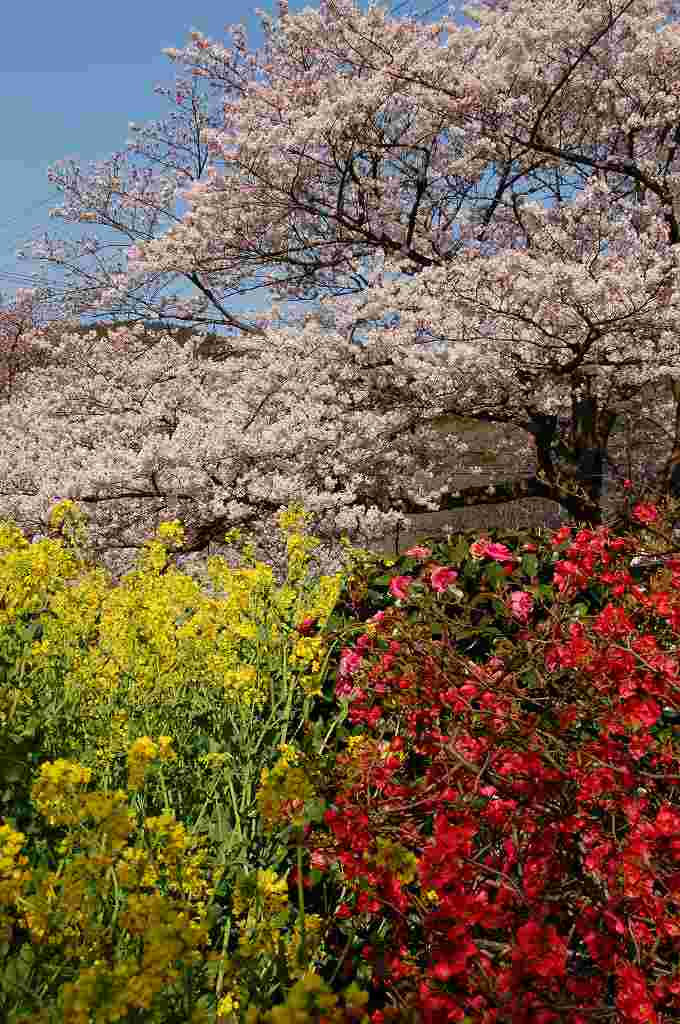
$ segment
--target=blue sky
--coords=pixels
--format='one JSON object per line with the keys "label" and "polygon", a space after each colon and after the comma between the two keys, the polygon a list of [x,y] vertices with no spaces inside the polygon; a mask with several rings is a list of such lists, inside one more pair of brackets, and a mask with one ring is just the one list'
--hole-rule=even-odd
{"label": "blue sky", "polygon": [[[190,4],[176,0],[155,1],[121,0],[111,7],[87,0],[67,0],[59,4],[23,2],[5,5],[0,43],[0,108],[2,112],[4,145],[0,160],[0,272],[30,273],[28,264],[15,260],[15,249],[34,229],[62,232],[64,221],[49,220],[48,210],[59,202],[59,195],[46,179],[49,165],[64,158],[75,158],[84,163],[105,158],[125,145],[130,121],[143,122],[165,116],[170,106],[152,90],[155,84],[170,84],[175,66],[160,52],[164,47],[184,47],[191,29],[198,29],[214,39],[225,40],[225,25],[244,22],[258,46],[262,38],[254,7],[240,0],[195,0]],[[20,282],[0,275],[0,292],[11,293]]]}
{"label": "blue sky", "polygon": [[[195,0],[190,4],[176,0],[155,1],[121,0],[111,7],[86,0],[66,0],[59,4],[23,2],[5,5],[0,42],[0,99],[4,144],[0,156],[0,293],[8,300],[25,283],[24,276],[39,272],[38,264],[17,260],[15,253],[25,239],[44,232],[62,237],[70,232],[64,221],[50,219],[47,212],[60,202],[59,192],[46,180],[49,165],[70,157],[85,165],[104,159],[123,148],[129,136],[129,122],[141,123],[166,116],[170,108],[153,90],[156,84],[168,85],[173,81],[175,65],[160,52],[165,47],[184,47],[193,28],[218,41],[226,41],[225,25],[245,23],[252,47],[261,46],[262,36],[256,5],[275,15],[277,0],[263,0],[252,6],[240,0]],[[399,14],[426,13],[437,0],[393,0]],[[317,0],[291,0],[291,10],[317,6]],[[437,3],[440,15],[446,10],[446,3]],[[435,13],[423,20],[435,20]]]}
{"label": "blue sky", "polygon": [[[83,164],[105,159],[126,145],[131,121],[140,123],[167,116],[169,103],[154,93],[154,84],[171,85],[175,66],[161,51],[165,47],[184,47],[193,28],[218,41],[226,41],[226,24],[245,23],[252,47],[260,46],[263,38],[255,6],[240,0],[195,0],[190,4],[176,0],[119,0],[112,8],[87,0],[63,0],[59,4],[23,0],[4,6],[0,39],[0,99],[4,144],[0,152],[0,293],[8,298],[25,282],[21,276],[38,272],[38,264],[17,260],[15,254],[22,241],[45,231],[62,237],[80,230],[48,217],[48,210],[60,202],[58,191],[46,180],[49,165],[71,157]],[[416,15],[419,20],[432,21],[446,12],[449,0],[380,0],[401,16]],[[454,0],[453,7],[461,24],[474,24],[461,13],[466,0]],[[291,0],[291,10],[318,6],[318,0]],[[266,11],[276,15],[276,0],[258,0]],[[359,0],[364,8],[369,0]]]}

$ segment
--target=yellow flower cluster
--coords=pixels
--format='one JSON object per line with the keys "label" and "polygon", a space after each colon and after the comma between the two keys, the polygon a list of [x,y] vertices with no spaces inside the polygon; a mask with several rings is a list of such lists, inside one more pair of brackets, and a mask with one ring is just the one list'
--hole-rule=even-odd
{"label": "yellow flower cluster", "polygon": [[25,870],[28,860],[21,852],[26,838],[23,833],[13,830],[10,825],[0,825],[0,945],[9,941],[11,934],[12,918],[4,912],[1,908],[14,905],[30,878],[30,873]]}
{"label": "yellow flower cluster", "polygon": [[246,1014],[246,1024],[315,1024],[321,1019],[327,1024],[340,1024],[350,1016],[361,1024],[368,1024],[369,1016],[363,1012],[370,997],[355,984],[349,985],[343,994],[345,1007],[340,1006],[338,996],[332,992],[326,982],[313,971],[307,971],[292,987],[284,1004],[264,1013],[250,1007]]}
{"label": "yellow flower cluster", "polygon": [[[32,800],[49,825],[63,829],[66,835],[52,852],[59,865],[29,869],[24,835],[0,824],[0,943],[18,925],[45,954],[47,963],[68,965],[69,979],[58,995],[58,1012],[67,1024],[115,1021],[139,1011],[160,1020],[170,992],[179,992],[185,967],[199,980],[214,954],[207,951],[214,873],[221,870],[213,840],[198,838],[169,812],[142,817],[143,788],[153,767],[170,793],[185,769],[183,735],[163,717],[172,709],[180,726],[188,698],[211,709],[237,699],[246,713],[269,695],[271,684],[289,668],[293,684],[313,693],[327,652],[322,637],[302,637],[292,628],[308,617],[324,625],[335,607],[342,583],[341,573],[306,586],[303,576],[315,541],[296,532],[307,517],[295,509],[282,515],[280,525],[288,534],[289,573],[284,587],[277,587],[270,567],[259,564],[233,571],[220,559],[208,563],[214,583],[223,585],[224,597],[207,597],[192,578],[168,567],[167,544],[181,544],[184,534],[180,522],[162,524],[135,569],[112,588],[105,571],[86,564],[76,550],[78,512],[66,501],[53,510],[51,524],[63,537],[30,545],[16,528],[0,522],[0,626],[30,612],[41,617],[42,632],[22,654],[26,676],[41,682],[40,697],[51,687],[88,740],[87,748],[59,745],[59,753],[77,750],[87,763],[64,757],[41,765],[32,789]],[[324,921],[314,914],[304,917],[304,931],[289,900],[286,878],[260,868],[235,884],[229,924],[239,917],[238,961],[278,963],[300,982],[277,1020],[304,1020],[302,1004],[321,1008],[336,1004],[307,968],[320,953]],[[262,771],[257,800],[264,822],[302,824],[306,801],[315,798],[314,776],[305,771],[296,748],[283,744],[275,767]],[[234,977],[210,990],[222,1016],[243,1014],[243,979]],[[194,1024],[214,1024],[215,1002],[204,1001],[186,1016]],[[237,754],[210,753],[201,762],[206,774]],[[28,686],[8,707],[31,706]],[[163,728],[177,736],[178,759],[170,737],[156,735]],[[172,771],[163,772],[159,765],[175,761]],[[62,545],[70,530],[71,550]]]}
{"label": "yellow flower cluster", "polygon": [[[81,969],[75,981],[62,986],[63,1021],[67,1024],[91,1024],[92,1019],[108,1023],[125,1019],[131,1011],[150,1011],[159,995],[181,977],[180,963],[187,966],[201,962],[202,954],[200,948],[205,942],[205,933],[188,930],[182,915],[171,911],[164,913],[154,906],[156,913],[150,912],[151,925],[146,933],[141,960],[137,957],[119,960],[113,966],[101,959]],[[190,1022],[207,1022],[207,1015],[195,1013]],[[150,897],[150,903],[160,904],[161,898]]]}
{"label": "yellow flower cluster", "polygon": [[238,883],[232,898],[232,911],[236,917],[242,916],[252,904],[267,917],[272,917],[281,912],[288,904],[288,885],[285,877],[281,878],[271,869],[258,869],[255,874],[243,876]]}
{"label": "yellow flower cluster", "polygon": [[314,798],[316,794],[313,784],[300,764],[300,753],[288,745],[281,745],[282,755],[271,770],[264,768],[260,774],[260,784],[256,798],[262,822],[265,828],[271,830],[279,823],[289,822],[298,827],[304,823],[303,814],[305,802]]}
{"label": "yellow flower cluster", "polygon": [[33,787],[32,793],[33,801],[50,825],[67,825],[74,824],[80,820],[82,805],[82,788],[90,782],[93,773],[90,769],[64,759],[59,759],[54,762],[48,762],[41,765],[38,779]]}
{"label": "yellow flower cluster", "polygon": [[148,767],[157,759],[164,763],[176,759],[176,755],[172,749],[172,738],[167,736],[161,736],[157,745],[149,736],[143,736],[138,739],[129,747],[127,759],[128,767],[128,789],[137,790],[143,786]]}
{"label": "yellow flower cluster", "polygon": [[291,915],[288,898],[288,885],[286,879],[278,876],[270,869],[261,870],[242,876],[239,880],[232,897],[232,912],[234,916],[243,918],[239,923],[239,933],[237,956],[240,963],[257,962],[263,957],[272,962],[282,957],[282,931],[288,923]]}
{"label": "yellow flower cluster", "polygon": [[219,1024],[230,1015],[235,1015],[238,1011],[240,1006],[240,1002],[237,995],[234,991],[230,991],[222,997],[218,1005],[217,1012],[217,1016]]}
{"label": "yellow flower cluster", "polygon": [[[209,694],[214,708],[233,702],[256,709],[269,699],[272,684],[286,671],[292,684],[309,696],[319,694],[327,650],[321,637],[300,637],[293,628],[308,617],[324,626],[335,607],[342,584],[342,575],[324,576],[308,585],[297,573],[315,542],[295,532],[307,516],[294,508],[281,514],[282,529],[287,530],[292,562],[288,582],[277,588],[271,567],[258,563],[246,569],[231,569],[222,558],[208,559],[208,574],[223,597],[208,597],[193,578],[167,565],[166,543],[180,544],[185,534],[178,520],[161,524],[140,559],[140,567],[113,586],[106,571],[85,562],[74,550],[64,546],[64,538],[29,544],[15,526],[0,522],[0,589],[3,593],[0,623],[14,621],[20,613],[40,616],[41,634],[22,652],[26,675],[54,680],[91,740],[89,765],[110,773],[134,734],[134,721],[143,720],[148,711],[183,694]],[[81,515],[72,502],[62,502],[52,510],[51,524],[57,528]],[[30,694],[27,689],[0,701],[27,717]],[[108,719],[101,714],[104,701],[110,709]]]}
{"label": "yellow flower cluster", "polygon": [[183,823],[177,822],[172,812],[167,812],[160,816],[145,818],[145,825],[149,838],[148,843],[154,855],[157,881],[163,881],[166,891],[179,895],[188,893],[199,908],[203,909],[208,898],[215,890],[204,877],[205,853],[203,842],[195,836],[188,833]]}
{"label": "yellow flower cluster", "polygon": [[[306,972],[306,964],[302,964],[302,929],[299,923],[296,923],[292,933],[286,942],[286,960],[290,977],[298,979]],[[324,931],[324,920],[320,915],[312,914],[305,914],[304,922],[305,932],[304,952],[308,962],[319,954]]]}
{"label": "yellow flower cluster", "polygon": [[[15,917],[0,916],[0,924],[7,935],[14,921],[29,931],[31,944],[58,948],[62,958],[80,965],[76,978],[61,988],[63,1020],[69,1024],[121,1020],[132,1010],[149,1010],[157,998],[179,980],[185,967],[202,965],[209,934],[206,909],[215,889],[211,882],[212,865],[204,839],[190,834],[171,812],[149,817],[138,827],[127,792],[84,792],[92,771],[74,762],[61,760],[42,765],[32,791],[33,802],[49,821],[69,829],[57,852],[63,857],[57,870],[26,871],[28,860],[20,853],[26,838],[6,825],[0,826],[0,907],[11,907]],[[131,761],[147,763],[149,756],[173,757],[170,737],[161,737],[157,744],[145,736],[131,747]],[[191,1020],[208,1023],[207,1015],[197,1012]],[[116,933],[118,946],[113,961],[111,951]]]}
{"label": "yellow flower cluster", "polygon": [[3,595],[2,607],[0,611],[0,625],[12,624],[20,613],[41,614],[50,603],[50,598],[65,587],[64,581],[82,571],[82,564],[71,551],[63,548],[61,540],[44,539],[31,545],[17,528],[7,523],[0,523],[0,589]]}
{"label": "yellow flower cluster", "polygon": [[310,637],[300,637],[295,643],[289,659],[289,664],[294,668],[302,670],[306,673],[300,677],[300,684],[306,693],[311,696],[322,693],[318,676],[321,666],[321,661],[326,652],[326,644],[322,638]]}

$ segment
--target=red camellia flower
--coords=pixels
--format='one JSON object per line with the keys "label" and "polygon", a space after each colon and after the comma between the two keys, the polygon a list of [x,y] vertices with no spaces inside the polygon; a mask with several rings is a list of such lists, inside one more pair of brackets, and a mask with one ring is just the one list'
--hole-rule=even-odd
{"label": "red camellia flower", "polygon": [[392,578],[389,585],[390,592],[396,599],[401,600],[407,597],[410,586],[414,578],[404,575],[402,576],[397,576]]}
{"label": "red camellia flower", "polygon": [[435,567],[430,574],[431,585],[434,590],[440,593],[446,590],[450,584],[457,580],[458,574],[456,571],[446,567]]}
{"label": "red camellia flower", "polygon": [[[559,531],[552,571],[552,615],[533,626],[533,595],[500,579],[500,599],[522,624],[514,639],[532,673],[524,673],[523,658],[484,657],[481,663],[435,639],[429,646],[403,609],[388,609],[384,629],[361,635],[341,654],[350,723],[364,742],[340,755],[325,798],[333,800],[310,844],[310,867],[341,869],[349,891],[338,913],[366,931],[373,997],[387,1022],[396,998],[407,998],[423,1024],[500,1024],[501,1019],[523,1024],[588,1024],[598,1014],[620,1024],[671,1024],[680,1010],[678,899],[680,895],[680,812],[672,797],[678,778],[676,740],[660,722],[679,706],[680,558],[670,580],[648,592],[635,586],[627,565],[636,541],[613,537],[603,528]],[[481,539],[471,557],[492,558],[520,576],[508,548]],[[593,582],[608,595],[574,621],[574,603]],[[448,583],[455,571],[430,563],[423,566],[421,581]],[[411,577],[394,577],[392,596],[409,594]],[[361,667],[362,688],[351,689],[352,653]],[[379,1009],[370,1021],[381,1024]]]}
{"label": "red camellia flower", "polygon": [[486,544],[484,551],[484,554],[488,557],[495,560],[503,562],[508,561],[515,561],[516,559],[507,546],[500,543],[491,542]]}
{"label": "red camellia flower", "polygon": [[308,636],[311,632],[318,620],[314,617],[307,617],[297,627],[298,633],[303,636]]}
{"label": "red camellia flower", "polygon": [[656,506],[650,503],[646,504],[640,503],[634,506],[632,514],[640,523],[649,524],[655,522],[659,517],[659,512]]}
{"label": "red camellia flower", "polygon": [[410,557],[421,558],[428,558],[432,553],[430,548],[420,545],[416,545],[405,552],[406,555]]}

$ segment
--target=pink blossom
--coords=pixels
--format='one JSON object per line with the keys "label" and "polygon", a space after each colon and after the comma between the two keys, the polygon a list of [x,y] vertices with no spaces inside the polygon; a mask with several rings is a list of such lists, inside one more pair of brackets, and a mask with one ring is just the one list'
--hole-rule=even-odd
{"label": "pink blossom", "polygon": [[470,556],[475,560],[481,560],[485,555],[487,546],[489,542],[488,538],[481,538],[471,544],[469,550]]}
{"label": "pink blossom", "polygon": [[432,553],[431,549],[427,547],[417,545],[404,552],[408,556],[418,558],[428,558]]}
{"label": "pink blossom", "polygon": [[526,623],[533,609],[534,603],[532,596],[528,592],[522,591],[513,591],[510,597],[510,604],[512,615],[520,621]]}
{"label": "pink blossom", "polygon": [[434,590],[440,593],[444,591],[451,584],[458,578],[458,574],[455,570],[445,567],[438,566],[433,569],[430,575],[431,585]]}
{"label": "pink blossom", "polygon": [[390,593],[397,599],[404,599],[407,597],[410,586],[414,579],[411,576],[404,575],[393,577],[391,580],[389,586]]}
{"label": "pink blossom", "polygon": [[297,627],[298,632],[302,635],[305,636],[309,635],[317,621],[317,618],[313,617],[308,617],[301,621]]}
{"label": "pink blossom", "polygon": [[656,521],[659,517],[659,512],[655,505],[650,503],[639,503],[633,507],[633,515],[640,523],[649,524]]}
{"label": "pink blossom", "polygon": [[346,647],[342,652],[339,666],[341,675],[352,675],[362,663],[362,658],[357,652]]}
{"label": "pink blossom", "polygon": [[495,543],[487,543],[484,552],[485,555],[490,558],[499,561],[516,561],[516,558],[505,545],[493,542]]}

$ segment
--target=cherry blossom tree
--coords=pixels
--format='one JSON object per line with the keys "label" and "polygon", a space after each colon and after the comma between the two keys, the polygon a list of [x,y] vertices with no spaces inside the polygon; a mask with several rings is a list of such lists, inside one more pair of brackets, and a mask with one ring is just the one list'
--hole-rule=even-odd
{"label": "cherry blossom tree", "polygon": [[185,272],[166,274],[153,269],[132,273],[128,263],[129,247],[161,236],[181,221],[183,191],[205,176],[208,159],[207,145],[202,132],[221,123],[210,91],[197,76],[178,75],[170,87],[158,85],[155,89],[172,106],[167,118],[141,125],[130,122],[131,137],[124,148],[108,159],[83,168],[75,159],[62,160],[49,168],[48,179],[62,196],[62,203],[50,211],[50,218],[74,225],[87,225],[87,233],[75,238],[47,232],[24,243],[18,258],[30,258],[46,271],[56,272],[46,290],[69,318],[96,317],[98,322],[187,324],[207,331],[217,325],[245,333],[262,333],[257,324],[229,310],[224,288],[213,278],[208,280],[191,268]]}
{"label": "cherry blossom tree", "polygon": [[[97,551],[130,551],[147,536],[154,517],[177,514],[188,526],[184,553],[202,551],[234,525],[251,525],[264,542],[279,507],[300,499],[315,517],[314,528],[332,546],[342,532],[369,538],[417,513],[533,497],[557,501],[573,518],[601,522],[603,462],[608,455],[621,476],[640,476],[650,459],[638,451],[638,465],[615,465],[612,431],[618,419],[655,430],[665,447],[652,483],[658,497],[677,495],[680,458],[680,335],[678,265],[680,186],[676,105],[680,70],[680,34],[671,0],[510,0],[469,10],[478,27],[462,27],[449,18],[423,26],[374,6],[364,13],[346,0],[330,0],[314,10],[263,18],[265,46],[253,54],[240,27],[232,28],[230,48],[193,33],[187,48],[165,52],[189,75],[222,92],[222,114],[198,133],[211,159],[185,190],[167,187],[188,206],[164,231],[141,232],[127,250],[127,263],[97,302],[127,302],[138,283],[180,277],[201,281],[203,298],[183,313],[198,332],[216,324],[229,331],[219,358],[201,358],[167,334],[150,348],[136,324],[116,327],[102,337],[65,331],[54,351],[59,370],[26,374],[21,396],[1,411],[3,501],[21,518],[44,517],[55,495],[73,497],[89,512]],[[439,481],[443,458],[466,451],[460,418],[522,430],[526,440],[505,453],[536,462],[525,476],[457,490]],[[236,321],[227,299],[257,287],[269,289],[273,306],[257,324]],[[313,306],[292,318],[281,309],[285,301]]]}
{"label": "cherry blossom tree", "polygon": [[0,395],[2,401],[10,401],[16,380],[32,368],[49,365],[49,346],[42,332],[53,322],[57,310],[45,290],[33,289],[19,289],[11,300],[5,301],[0,296]]}

